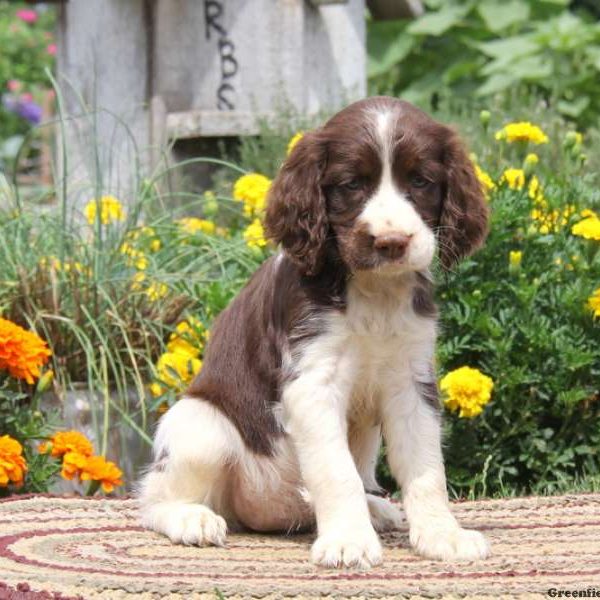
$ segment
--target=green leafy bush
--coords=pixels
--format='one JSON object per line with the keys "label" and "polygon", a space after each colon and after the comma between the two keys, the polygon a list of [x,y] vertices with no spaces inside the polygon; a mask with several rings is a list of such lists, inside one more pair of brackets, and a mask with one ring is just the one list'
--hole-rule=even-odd
{"label": "green leafy bush", "polygon": [[567,0],[515,0],[499,3],[492,0],[455,1],[427,0],[427,13],[413,21],[394,21],[370,22],[368,28],[369,75],[372,89],[379,93],[392,93],[426,106],[438,100],[439,96],[484,99],[500,92],[505,93],[519,87],[535,92],[564,116],[576,120],[581,126],[595,123],[600,113],[600,24],[582,10],[577,13],[569,10]]}
{"label": "green leafy bush", "polygon": [[470,420],[451,417],[448,424],[446,453],[450,481],[458,493],[499,493],[506,489],[519,492],[552,491],[566,477],[598,472],[600,461],[600,387],[600,329],[588,300],[600,285],[599,241],[583,239],[572,234],[573,225],[582,219],[581,209],[600,208],[600,196],[592,178],[570,169],[555,174],[543,167],[543,157],[535,174],[542,183],[548,206],[545,212],[556,216],[557,229],[548,231],[532,215],[536,209],[526,182],[521,189],[511,189],[504,183],[489,194],[493,212],[491,232],[484,249],[474,258],[464,262],[440,285],[439,296],[442,308],[441,339],[438,354],[442,372],[464,365],[476,365],[496,382],[492,400],[480,417]]}

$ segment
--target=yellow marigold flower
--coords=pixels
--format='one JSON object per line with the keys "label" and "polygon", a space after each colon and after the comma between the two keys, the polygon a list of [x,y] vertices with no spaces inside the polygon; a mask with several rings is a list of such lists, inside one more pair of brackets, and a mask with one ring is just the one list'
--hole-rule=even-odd
{"label": "yellow marigold flower", "polygon": [[244,203],[244,211],[247,216],[252,216],[263,211],[265,206],[268,192],[272,183],[270,179],[263,175],[256,173],[251,173],[242,176],[234,183],[233,194],[234,199]]}
{"label": "yellow marigold flower", "polygon": [[143,286],[142,284],[146,279],[146,274],[143,272],[137,272],[132,279],[131,289],[134,291],[141,291]]}
{"label": "yellow marigold flower", "polygon": [[103,456],[93,456],[86,458],[84,465],[81,467],[80,476],[81,481],[96,481],[100,482],[102,488],[105,493],[109,493],[113,491],[114,487],[122,485],[122,472],[115,463],[108,461]]}
{"label": "yellow marigold flower", "polygon": [[598,216],[596,212],[590,209],[583,209],[582,211],[581,209],[580,215],[585,218],[589,217],[593,217],[597,218]]}
{"label": "yellow marigold flower", "polygon": [[533,153],[528,153],[524,160],[525,165],[533,166],[538,164],[539,162],[539,158],[537,154]]}
{"label": "yellow marigold flower", "polygon": [[587,308],[592,311],[594,318],[600,318],[600,287],[598,287],[587,300]]}
{"label": "yellow marigold flower", "polygon": [[521,251],[514,251],[514,250],[509,252],[509,264],[512,268],[516,269],[520,267],[522,260],[523,252]]}
{"label": "yellow marigold flower", "polygon": [[124,242],[120,247],[119,249],[120,253],[129,256],[133,255],[136,251],[134,247],[130,244],[128,242]]}
{"label": "yellow marigold flower", "polygon": [[201,322],[191,316],[188,320],[178,323],[175,329],[175,332],[171,334],[167,346],[168,352],[187,354],[196,359],[202,352],[204,328]]}
{"label": "yellow marigold flower", "polygon": [[0,318],[0,370],[7,370],[11,376],[25,381],[31,385],[40,375],[40,368],[47,363],[51,353],[47,346],[46,342],[33,332],[26,330],[10,321]]}
{"label": "yellow marigold flower", "polygon": [[300,131],[299,130],[289,141],[287,147],[287,155],[289,156],[292,151],[300,139],[304,136],[304,132]]}
{"label": "yellow marigold flower", "polygon": [[98,217],[98,211],[100,220],[103,225],[107,225],[115,221],[122,221],[126,218],[124,210],[118,199],[110,195],[101,196],[100,201],[92,200],[84,207],[84,213],[89,224],[93,225]]}
{"label": "yellow marigold flower", "polygon": [[495,189],[496,189],[496,185],[488,173],[481,169],[478,164],[474,163],[474,167],[476,175],[478,179],[482,185],[486,193]]}
{"label": "yellow marigold flower", "polygon": [[489,402],[494,385],[493,380],[476,369],[467,366],[463,366],[446,374],[440,382],[440,389],[445,395],[444,403],[450,410],[459,411],[459,417],[471,418],[480,414],[484,406]]}
{"label": "yellow marigold flower", "polygon": [[51,456],[56,457],[64,456],[69,453],[73,453],[85,456],[91,456],[93,453],[93,447],[87,436],[77,431],[72,430],[68,431],[58,432],[51,436],[49,443],[41,444],[39,450],[42,453],[47,453],[51,448]]}
{"label": "yellow marigold flower", "polygon": [[160,239],[156,238],[151,241],[150,246],[151,251],[156,252],[160,250],[162,246]]}
{"label": "yellow marigold flower", "polygon": [[518,142],[531,142],[535,144],[542,144],[548,142],[548,138],[544,132],[539,127],[528,122],[518,122],[514,123],[509,123],[496,133],[495,138],[497,140],[504,140],[509,143]]}
{"label": "yellow marigold flower", "polygon": [[525,172],[521,169],[510,168],[506,169],[500,179],[500,183],[506,183],[510,189],[516,190],[520,190],[524,187],[525,183]]}
{"label": "yellow marigold flower", "polygon": [[202,361],[185,353],[165,352],[159,359],[157,365],[157,370],[159,382],[178,391],[182,391],[191,381],[195,375],[199,372],[202,366]]}
{"label": "yellow marigold flower", "polygon": [[545,200],[542,201],[536,200],[536,204],[539,208],[533,209],[530,214],[532,219],[537,222],[537,226],[533,226],[533,231],[537,231],[544,235],[554,232],[558,232],[560,229],[568,224],[570,217],[575,213],[575,206],[571,204],[567,205],[561,210],[557,209],[549,210]]}
{"label": "yellow marigold flower", "polygon": [[24,458],[22,455],[23,448],[19,442],[8,435],[4,435],[0,437],[0,487],[5,487],[12,482],[18,486],[22,485],[27,466]]}
{"label": "yellow marigold flower", "polygon": [[215,223],[211,221],[194,217],[188,217],[177,220],[177,222],[186,234],[193,235],[199,232],[211,235],[215,233],[216,229]]}
{"label": "yellow marigold flower", "polygon": [[168,293],[169,289],[167,285],[163,283],[159,282],[152,282],[146,290],[146,295],[150,301],[155,302],[165,297]]}
{"label": "yellow marigold flower", "polygon": [[600,219],[596,216],[589,216],[574,224],[571,229],[572,234],[587,239],[600,241]]}
{"label": "yellow marigold flower", "polygon": [[541,185],[537,176],[533,175],[530,180],[528,187],[528,195],[531,200],[538,204],[543,204],[545,201]]}
{"label": "yellow marigold flower", "polygon": [[72,480],[74,477],[79,476],[89,457],[74,451],[70,451],[63,455],[61,470],[61,476],[67,480]]}
{"label": "yellow marigold flower", "polygon": [[124,242],[120,248],[120,252],[126,256],[126,262],[128,266],[135,266],[135,268],[141,271],[146,270],[148,266],[149,261],[142,251],[138,250],[128,243]]}
{"label": "yellow marigold flower", "polygon": [[244,238],[246,242],[249,247],[253,247],[260,248],[266,246],[267,242],[264,236],[264,229],[262,224],[258,218],[257,218],[246,228],[243,234]]}
{"label": "yellow marigold flower", "polygon": [[165,392],[165,388],[163,388],[160,384],[156,383],[152,383],[149,387],[151,393],[155,398],[160,396]]}
{"label": "yellow marigold flower", "polygon": [[149,263],[147,257],[140,253],[136,259],[135,258],[134,264],[135,268],[139,271],[143,271],[147,269]]}

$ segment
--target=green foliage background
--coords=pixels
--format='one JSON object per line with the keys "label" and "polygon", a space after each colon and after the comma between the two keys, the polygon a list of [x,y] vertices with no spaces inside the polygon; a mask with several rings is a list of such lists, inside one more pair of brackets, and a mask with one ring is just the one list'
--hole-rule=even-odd
{"label": "green foliage background", "polygon": [[570,0],[510,0],[506,2],[491,0],[425,0],[426,12],[414,21],[373,21],[368,24],[369,77],[373,92],[399,95],[410,101],[426,105],[435,104],[441,98],[472,98],[484,102],[495,94],[508,92],[516,87],[542,98],[560,114],[576,121],[581,127],[596,124],[600,113],[600,21],[590,10],[569,8]]}

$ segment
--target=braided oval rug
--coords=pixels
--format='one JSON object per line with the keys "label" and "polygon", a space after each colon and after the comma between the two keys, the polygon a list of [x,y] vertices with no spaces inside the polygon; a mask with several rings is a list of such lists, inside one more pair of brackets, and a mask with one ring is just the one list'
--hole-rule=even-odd
{"label": "braided oval rug", "polygon": [[548,590],[582,590],[592,586],[600,598],[600,493],[540,498],[523,498],[456,503],[453,511],[463,526],[484,531],[492,544],[493,556],[486,560],[454,564],[426,560],[415,555],[409,548],[406,529],[384,535],[384,564],[369,571],[319,569],[308,562],[312,535],[268,536],[255,534],[231,535],[226,548],[198,548],[172,545],[165,537],[141,529],[136,522],[135,500],[39,496],[14,496],[0,501],[0,598],[72,598],[201,599],[226,597],[283,599],[287,598],[460,597],[548,598]]}

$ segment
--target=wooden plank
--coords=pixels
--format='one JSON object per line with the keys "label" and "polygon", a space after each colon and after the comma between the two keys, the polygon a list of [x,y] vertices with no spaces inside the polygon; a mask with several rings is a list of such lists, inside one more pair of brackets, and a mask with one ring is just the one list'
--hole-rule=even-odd
{"label": "wooden plank", "polygon": [[227,137],[243,135],[257,135],[260,130],[259,121],[263,119],[269,121],[274,119],[274,114],[268,114],[258,115],[254,112],[244,111],[195,110],[167,114],[166,119],[166,133],[168,139],[186,139],[204,137]]}

